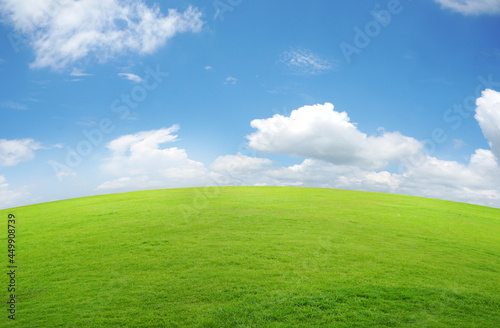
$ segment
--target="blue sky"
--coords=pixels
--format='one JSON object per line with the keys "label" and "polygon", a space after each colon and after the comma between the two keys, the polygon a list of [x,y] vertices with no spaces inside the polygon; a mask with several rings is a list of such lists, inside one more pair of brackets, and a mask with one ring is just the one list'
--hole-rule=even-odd
{"label": "blue sky", "polygon": [[197,186],[238,185],[271,185],[312,186],[409,194],[500,207],[500,0],[282,1],[249,1],[245,0],[183,1],[0,0],[0,208],[89,195],[148,189]]}

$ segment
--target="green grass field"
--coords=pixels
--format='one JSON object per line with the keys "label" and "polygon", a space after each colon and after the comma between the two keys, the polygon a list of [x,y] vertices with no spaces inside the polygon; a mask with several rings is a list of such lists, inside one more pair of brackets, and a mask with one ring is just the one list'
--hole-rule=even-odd
{"label": "green grass field", "polygon": [[145,191],[66,200],[0,211],[4,229],[1,236],[4,247],[4,269],[7,273],[7,215],[12,212],[16,217],[16,289],[17,309],[15,322],[7,318],[8,276],[3,274],[0,285],[4,307],[0,327],[334,327],[500,327],[500,209],[416,197],[325,189],[276,187],[214,187]]}

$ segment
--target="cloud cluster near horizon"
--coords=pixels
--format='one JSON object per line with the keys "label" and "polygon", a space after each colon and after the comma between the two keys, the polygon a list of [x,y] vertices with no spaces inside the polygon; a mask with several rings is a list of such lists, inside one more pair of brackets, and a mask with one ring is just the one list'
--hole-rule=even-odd
{"label": "cloud cluster near horizon", "polygon": [[104,0],[100,1],[86,0],[49,0],[36,2],[29,0],[0,0],[0,12],[11,24],[19,35],[12,37],[16,39],[27,39],[35,54],[35,60],[31,64],[31,68],[40,68],[47,67],[57,70],[62,70],[84,59],[93,59],[102,62],[125,53],[151,54],[177,34],[185,32],[199,32],[203,26],[202,14],[198,9],[190,6],[183,13],[171,8],[166,16],[162,14],[158,6],[149,7],[142,1],[122,0]]}
{"label": "cloud cluster near horizon", "polygon": [[202,185],[208,185],[211,173],[205,167],[203,163],[189,159],[185,150],[176,147],[160,148],[162,144],[175,142],[178,136],[173,134],[179,130],[179,126],[175,125],[169,128],[163,128],[158,130],[146,131],[119,137],[108,143],[107,148],[111,151],[111,155],[101,167],[104,172],[117,178],[103,183],[96,188],[100,190],[109,190],[133,188],[146,189],[166,187],[184,187]]}
{"label": "cloud cluster near horizon", "polygon": [[160,144],[176,142],[178,126],[123,136],[107,144],[113,154],[102,167],[105,172],[121,175],[116,179],[102,183],[97,189],[120,191],[132,188],[153,188],[195,185],[202,186],[229,184],[247,185],[307,186],[397,193],[445,199],[500,207],[500,167],[495,157],[500,140],[500,109],[499,102],[500,92],[487,89],[477,101],[476,117],[485,136],[492,146],[492,150],[477,149],[466,164],[438,159],[426,153],[418,165],[408,166],[401,172],[390,172],[390,164],[398,163],[422,151],[422,142],[397,132],[382,132],[377,135],[369,136],[358,129],[345,112],[337,112],[330,103],[302,107],[291,112],[289,116],[275,115],[267,119],[252,120],[251,124],[257,131],[247,136],[249,148],[262,153],[279,154],[303,159],[300,164],[288,166],[277,166],[269,158],[237,154],[220,156],[208,166],[190,159],[186,151],[175,147],[161,148]]}
{"label": "cloud cluster near horizon", "polygon": [[[395,172],[389,168],[422,151],[422,142],[397,132],[387,132],[382,129],[377,135],[369,135],[361,131],[350,120],[346,112],[339,112],[329,103],[301,107],[291,112],[289,116],[279,115],[251,121],[251,126],[257,130],[247,136],[249,148],[262,154],[279,154],[301,159],[299,164],[288,166],[276,165],[270,158],[250,156],[241,153],[219,156],[209,165],[190,159],[185,149],[162,146],[177,143],[179,126],[139,132],[118,137],[107,144],[109,155],[100,166],[101,172],[110,179],[102,182],[96,187],[97,191],[115,192],[159,188],[226,185],[249,185],[304,186],[386,192],[437,198],[500,207],[500,92],[488,89],[477,99],[476,118],[492,149],[476,149],[467,163],[442,160],[425,153],[417,165],[405,166],[403,171]],[[35,150],[42,148],[39,143],[30,139],[0,141],[0,164],[6,166],[13,165],[33,159]],[[3,175],[0,180],[0,193],[3,197],[2,208],[28,195],[25,190],[10,190]]]}

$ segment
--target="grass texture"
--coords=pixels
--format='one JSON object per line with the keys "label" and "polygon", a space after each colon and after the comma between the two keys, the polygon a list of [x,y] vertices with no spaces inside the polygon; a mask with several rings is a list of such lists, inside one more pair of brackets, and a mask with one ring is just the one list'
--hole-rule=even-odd
{"label": "grass texture", "polygon": [[7,319],[8,276],[4,274],[2,290],[3,317],[0,321],[0,327],[330,327],[500,327],[500,209],[400,195],[311,188],[267,187],[213,187],[145,191],[80,198],[2,210],[0,216],[6,222],[1,237],[7,267],[7,217],[10,212],[16,216],[17,311],[15,321]]}

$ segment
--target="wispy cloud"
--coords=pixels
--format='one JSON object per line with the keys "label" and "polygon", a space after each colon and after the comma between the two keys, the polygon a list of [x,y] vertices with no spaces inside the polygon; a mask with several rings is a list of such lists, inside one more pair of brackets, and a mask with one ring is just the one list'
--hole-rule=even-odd
{"label": "wispy cloud", "polygon": [[296,48],[283,52],[280,61],[286,64],[291,71],[296,74],[307,75],[312,75],[319,74],[336,69],[336,64],[315,54],[310,50],[302,48]]}
{"label": "wispy cloud", "polygon": [[74,68],[73,68],[72,72],[70,74],[71,76],[80,77],[87,76],[91,76],[92,74],[85,73],[78,69]]}
{"label": "wispy cloud", "polygon": [[90,119],[82,119],[84,120],[77,121],[76,124],[83,127],[92,127],[97,125],[97,124],[94,120]]}
{"label": "wispy cloud", "polygon": [[211,66],[208,65],[204,67],[205,70],[210,71],[211,71],[215,69]]}
{"label": "wispy cloud", "polygon": [[57,178],[61,180],[69,177],[76,177],[77,175],[77,173],[75,172],[58,172],[56,175]]}
{"label": "wispy cloud", "polygon": [[500,1],[496,0],[434,0],[438,3],[444,8],[450,9],[454,11],[458,12],[464,15],[479,15],[483,14],[490,15],[500,14]]}
{"label": "wispy cloud", "polygon": [[23,99],[24,101],[35,102],[40,102],[40,99],[29,96],[30,97],[27,97]]}
{"label": "wispy cloud", "polygon": [[101,1],[89,0],[71,1],[49,0],[41,1],[23,0],[11,1],[1,1],[0,12],[4,17],[4,21],[11,24],[17,33],[23,34],[35,52],[35,59],[31,66],[33,68],[42,68],[47,67],[61,71],[86,58],[93,59],[103,62],[120,55],[129,53],[148,54],[153,53],[175,35],[186,32],[199,32],[203,26],[202,14],[198,9],[190,6],[182,14],[174,9],[170,9],[165,17],[157,6],[150,7],[143,1],[125,1],[113,0]]}
{"label": "wispy cloud", "polygon": [[34,83],[40,86],[41,87],[45,87],[51,83],[51,80],[38,80],[40,81],[34,80],[30,80],[30,82]]}
{"label": "wispy cloud", "polygon": [[235,78],[231,76],[228,76],[225,80],[225,82],[223,83],[227,84],[232,85],[236,84],[238,80]]}
{"label": "wispy cloud", "polygon": [[459,149],[466,145],[466,143],[461,139],[453,139],[454,144],[453,148],[458,150]]}
{"label": "wispy cloud", "polygon": [[135,83],[139,83],[143,82],[143,80],[140,76],[130,73],[120,73],[117,75],[121,77],[124,79],[131,81]]}
{"label": "wispy cloud", "polygon": [[16,110],[26,110],[28,107],[26,105],[12,101],[2,101],[4,102],[0,102],[0,107]]}

